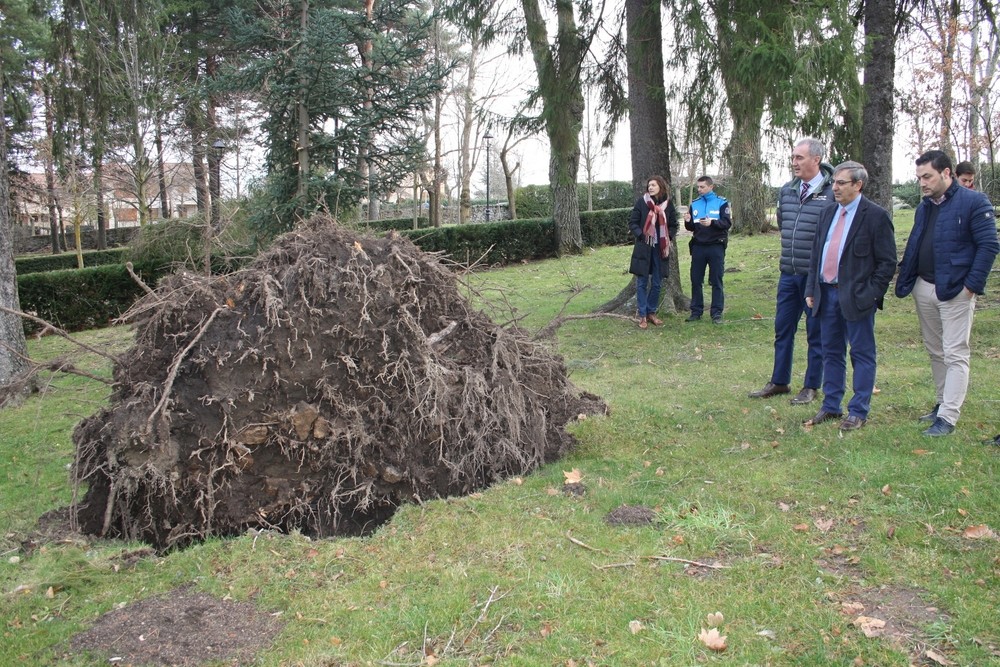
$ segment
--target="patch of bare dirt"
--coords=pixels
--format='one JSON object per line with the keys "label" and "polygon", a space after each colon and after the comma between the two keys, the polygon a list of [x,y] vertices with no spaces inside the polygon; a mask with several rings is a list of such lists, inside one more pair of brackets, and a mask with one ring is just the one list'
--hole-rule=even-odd
{"label": "patch of bare dirt", "polygon": [[947,655],[947,649],[928,643],[926,628],[936,622],[946,623],[950,618],[942,609],[923,601],[924,592],[916,589],[885,586],[875,589],[854,586],[833,600],[840,605],[841,613],[850,619],[850,624],[868,636],[883,638],[897,649],[908,652],[916,660],[921,660],[929,650],[941,655]]}
{"label": "patch of bare dirt", "polygon": [[563,427],[579,415],[605,411],[603,401],[573,388],[560,357],[519,329],[497,325],[459,293],[456,276],[437,256],[425,254],[405,238],[360,236],[320,217],[283,237],[245,269],[227,276],[173,275],[135,308],[136,341],[114,368],[115,388],[108,407],[80,423],[74,434],[77,452],[74,476],[89,489],[75,517],[86,534],[150,542],[161,549],[186,545],[210,535],[235,535],[250,529],[297,529],[314,536],[366,534],[387,520],[401,504],[472,492],[562,457],[574,443]]}
{"label": "patch of bare dirt", "polygon": [[622,505],[608,513],[605,518],[606,523],[612,525],[635,526],[651,525],[657,521],[657,513],[651,508],[644,506],[636,506]]}
{"label": "patch of bare dirt", "polygon": [[70,639],[70,647],[75,652],[84,652],[100,658],[104,663],[147,667],[156,665],[195,666],[211,661],[221,661],[233,664],[249,664],[256,653],[267,647],[283,626],[275,618],[258,610],[253,604],[223,600],[201,593],[180,589],[166,596],[151,598],[116,609],[99,617],[92,627]]}

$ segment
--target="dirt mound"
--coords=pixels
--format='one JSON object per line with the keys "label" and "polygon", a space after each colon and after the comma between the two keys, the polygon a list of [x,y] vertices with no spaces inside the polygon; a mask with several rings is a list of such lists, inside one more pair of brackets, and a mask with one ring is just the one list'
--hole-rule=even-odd
{"label": "dirt mound", "polygon": [[638,526],[655,524],[658,518],[656,511],[648,507],[642,506],[636,506],[622,505],[606,514],[605,521],[610,525]]}
{"label": "dirt mound", "polygon": [[266,648],[281,629],[281,623],[271,616],[258,610],[252,603],[221,600],[202,593],[181,589],[164,596],[144,600],[115,609],[100,617],[90,629],[73,637],[69,646],[75,653],[84,652],[91,656],[101,656],[104,664],[192,666],[212,661],[224,661],[228,664],[251,664],[255,654]]}
{"label": "dirt mound", "polygon": [[209,536],[237,534],[251,527],[298,529],[312,535],[362,534],[383,522],[403,503],[471,492],[560,457],[573,443],[562,427],[577,415],[605,409],[599,398],[577,392],[568,380],[561,359],[517,329],[499,327],[466,302],[451,271],[405,239],[360,237],[322,218],[284,236],[246,269],[224,277],[173,275],[139,305],[136,343],[115,368],[116,387],[109,407],[82,422],[75,431],[77,480],[90,486],[77,515],[83,532],[148,541],[163,549]]}

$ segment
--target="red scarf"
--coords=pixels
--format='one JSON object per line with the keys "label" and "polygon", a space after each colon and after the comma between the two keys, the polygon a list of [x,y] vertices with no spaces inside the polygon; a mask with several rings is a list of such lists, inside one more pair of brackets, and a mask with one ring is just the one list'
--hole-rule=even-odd
{"label": "red scarf", "polygon": [[669,200],[667,199],[657,204],[647,192],[643,197],[649,209],[643,228],[643,232],[646,242],[650,245],[654,245],[658,235],[659,247],[661,255],[665,259],[669,256],[670,248],[665,210]]}

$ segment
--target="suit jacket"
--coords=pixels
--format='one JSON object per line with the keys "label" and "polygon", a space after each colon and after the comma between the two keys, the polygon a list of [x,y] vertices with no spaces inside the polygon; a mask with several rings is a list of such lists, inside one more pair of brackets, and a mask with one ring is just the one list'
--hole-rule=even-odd
{"label": "suit jacket", "polygon": [[[840,307],[845,319],[849,321],[856,321],[865,318],[874,310],[883,307],[884,296],[895,271],[897,258],[893,226],[887,211],[861,195],[861,199],[845,241],[838,268],[838,282]],[[818,312],[822,295],[820,289],[823,247],[839,206],[830,206],[821,215],[814,240],[805,292],[805,296],[814,298],[813,313]]]}

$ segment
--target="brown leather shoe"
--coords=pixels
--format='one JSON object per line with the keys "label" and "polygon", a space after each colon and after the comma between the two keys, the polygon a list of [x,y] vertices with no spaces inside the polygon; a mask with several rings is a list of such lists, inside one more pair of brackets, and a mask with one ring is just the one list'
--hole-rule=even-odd
{"label": "brown leather shoe", "polygon": [[654,314],[647,315],[647,319],[649,323],[655,326],[663,326],[663,321]]}
{"label": "brown leather shoe", "polygon": [[798,393],[795,397],[790,400],[791,405],[804,405],[812,402],[816,398],[817,394],[816,389],[804,387]]}
{"label": "brown leather shoe", "polygon": [[647,318],[645,317],[641,317],[638,322],[638,326],[639,328],[644,330],[648,328]]}
{"label": "brown leather shoe", "polygon": [[771,382],[767,382],[762,389],[748,394],[749,398],[765,398],[777,395],[790,393],[790,387],[786,385],[775,384]]}
{"label": "brown leather shoe", "polygon": [[843,418],[843,413],[832,413],[821,409],[814,417],[802,423],[805,426],[815,426],[824,422]]}
{"label": "brown leather shoe", "polygon": [[860,429],[866,424],[866,420],[856,416],[851,415],[842,421],[839,427],[841,431],[851,431]]}

